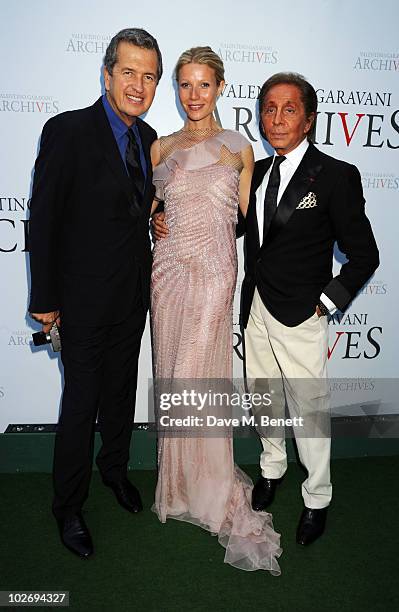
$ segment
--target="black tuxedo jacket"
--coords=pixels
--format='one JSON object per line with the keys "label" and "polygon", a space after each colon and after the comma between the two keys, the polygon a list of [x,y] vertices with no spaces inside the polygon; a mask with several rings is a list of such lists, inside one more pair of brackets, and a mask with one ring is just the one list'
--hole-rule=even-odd
{"label": "black tuxedo jacket", "polygon": [[[313,314],[322,292],[326,294],[340,310],[344,310],[379,265],[378,251],[369,221],[366,216],[360,174],[355,166],[326,155],[310,144],[300,164],[282,196],[264,242],[260,248],[256,209],[256,192],[272,162],[272,157],[256,162],[252,181],[249,205],[245,225],[245,276],[242,287],[241,302],[241,323],[246,328],[255,288],[257,288],[265,306],[274,317],[286,326],[297,326]],[[336,277],[332,278],[333,251],[335,241],[347,260]],[[309,194],[309,201],[302,200]]]}
{"label": "black tuxedo jacket", "polygon": [[142,120],[137,121],[147,164],[147,176],[144,197],[138,196],[127,173],[100,97],[94,105],[84,109],[63,113],[49,120],[43,128],[40,150],[36,163],[30,208],[29,241],[31,276],[30,312],[42,313],[60,309],[64,320],[81,325],[107,325],[122,321],[128,316],[140,279],[144,307],[148,308],[151,267],[151,248],[148,230],[149,215],[154,193],[149,147],[156,138],[156,132]]}

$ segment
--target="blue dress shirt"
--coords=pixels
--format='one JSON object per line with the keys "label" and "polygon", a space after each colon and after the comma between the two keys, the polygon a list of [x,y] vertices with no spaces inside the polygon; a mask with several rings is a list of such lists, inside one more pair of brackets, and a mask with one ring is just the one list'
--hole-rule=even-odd
{"label": "blue dress shirt", "polygon": [[[126,161],[126,150],[128,142],[128,126],[120,119],[111,106],[105,93],[102,98],[103,105],[116,141],[118,148],[127,172]],[[133,131],[139,147],[140,156],[140,160],[145,179],[147,178],[147,167],[139,131],[135,122],[131,128]]]}

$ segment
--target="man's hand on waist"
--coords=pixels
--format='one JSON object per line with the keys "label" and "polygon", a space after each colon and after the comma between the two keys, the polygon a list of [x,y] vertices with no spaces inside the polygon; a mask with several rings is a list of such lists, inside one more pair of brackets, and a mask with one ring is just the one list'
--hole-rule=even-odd
{"label": "man's hand on waist", "polygon": [[165,218],[165,212],[160,212],[158,213],[154,213],[152,217],[151,223],[151,227],[153,238],[157,240],[164,238],[168,235],[169,231],[167,225],[164,220]]}

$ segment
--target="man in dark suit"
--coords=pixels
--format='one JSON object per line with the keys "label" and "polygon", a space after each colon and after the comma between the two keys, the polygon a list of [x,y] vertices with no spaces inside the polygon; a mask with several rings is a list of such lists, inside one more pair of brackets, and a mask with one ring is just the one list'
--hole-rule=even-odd
{"label": "man in dark suit", "polygon": [[[316,117],[317,97],[314,88],[302,77],[294,73],[278,73],[264,83],[259,96],[260,128],[275,152],[275,156],[256,161],[246,222],[245,249],[245,276],[242,287],[241,319],[245,332],[246,376],[251,385],[264,380],[272,387],[283,380],[283,392],[274,394],[272,410],[273,416],[284,417],[285,396],[290,416],[302,419],[294,430],[300,459],[309,475],[301,487],[305,506],[297,530],[297,542],[303,545],[310,544],[323,533],[332,493],[330,478],[330,437],[325,424],[329,417],[329,398],[327,380],[328,323],[326,314],[345,309],[379,264],[378,251],[369,222],[365,214],[360,174],[356,167],[324,154],[308,141]],[[283,434],[263,430],[260,435],[263,446],[260,463],[262,475],[253,490],[252,505],[255,511],[264,511],[272,501],[277,485],[287,469],[287,459]],[[335,242],[348,259],[336,277],[332,277],[333,250]]]}
{"label": "man in dark suit", "polygon": [[108,46],[104,60],[105,95],[89,108],[60,114],[46,123],[42,133],[40,151],[36,162],[31,202],[30,231],[31,295],[29,310],[32,316],[43,324],[43,330],[48,331],[55,320],[60,326],[65,381],[61,412],[56,436],[54,460],[54,497],[53,508],[64,546],[85,559],[93,553],[91,536],[80,512],[87,497],[92,468],[95,420],[97,416],[102,439],[102,447],[96,459],[104,483],[112,489],[119,503],[131,513],[143,509],[139,493],[126,476],[134,414],[139,350],[149,302],[151,255],[148,224],[153,194],[150,146],[156,138],[156,132],[138,117],[150,108],[162,71],[162,58],[156,40],[143,29],[126,29],[115,35]]}

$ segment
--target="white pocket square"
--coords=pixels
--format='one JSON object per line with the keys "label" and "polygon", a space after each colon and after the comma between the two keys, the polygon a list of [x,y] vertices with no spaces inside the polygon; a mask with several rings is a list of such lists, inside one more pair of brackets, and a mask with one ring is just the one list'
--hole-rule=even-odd
{"label": "white pocket square", "polygon": [[313,208],[317,206],[317,198],[315,193],[310,191],[307,195],[302,198],[296,209],[304,209]]}

